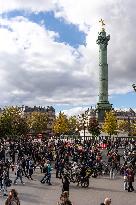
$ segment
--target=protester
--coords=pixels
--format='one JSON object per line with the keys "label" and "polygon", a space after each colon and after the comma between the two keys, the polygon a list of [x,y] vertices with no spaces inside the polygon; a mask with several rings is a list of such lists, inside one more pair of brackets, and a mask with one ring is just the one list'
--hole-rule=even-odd
{"label": "protester", "polygon": [[20,205],[20,200],[19,200],[17,191],[14,189],[12,189],[9,193],[9,195],[5,202],[5,205]]}
{"label": "protester", "polygon": [[[13,184],[17,184],[17,180],[20,179],[21,183],[24,184],[24,178],[27,177],[26,181],[27,180],[33,179],[32,176],[34,172],[41,168],[41,172],[44,172],[44,175],[40,183],[46,183],[51,186],[52,165],[53,167],[55,164],[56,172],[56,178],[62,178],[62,192],[61,201],[62,205],[66,200],[68,204],[69,203],[64,194],[65,190],[69,196],[69,192],[70,182],[75,183],[82,187],[89,187],[89,176],[97,178],[98,176],[109,175],[112,180],[117,175],[121,174],[123,180],[124,176],[124,190],[134,191],[133,184],[134,180],[136,157],[136,145],[135,141],[130,141],[128,142],[125,140],[121,142],[117,140],[110,141],[103,140],[107,144],[108,150],[105,148],[101,149],[99,145],[101,143],[97,140],[89,140],[82,143],[81,141],[65,142],[61,140],[54,140],[46,139],[40,142],[35,142],[31,139],[22,137],[15,139],[11,139],[9,142],[8,154],[9,151],[10,164],[7,160],[3,161],[4,157],[3,154],[6,149],[3,142],[1,142],[0,147],[0,187],[3,192],[7,195],[7,191],[6,178],[10,179],[9,169],[13,167],[16,169],[16,177]],[[123,149],[119,150],[118,148],[120,145]],[[106,205],[112,202],[106,202],[105,200]],[[120,151],[122,152],[122,156],[120,155]],[[16,160],[17,162],[17,167],[16,164]],[[131,166],[126,165],[130,164]]]}

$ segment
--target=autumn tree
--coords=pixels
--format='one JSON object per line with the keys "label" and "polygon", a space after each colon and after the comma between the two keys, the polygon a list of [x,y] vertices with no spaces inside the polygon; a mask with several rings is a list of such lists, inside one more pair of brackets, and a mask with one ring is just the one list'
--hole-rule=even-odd
{"label": "autumn tree", "polygon": [[15,107],[11,106],[13,107],[6,107],[3,111],[0,117],[0,132],[1,136],[6,137],[4,136],[8,136],[12,137],[15,136],[19,136],[27,134],[28,130],[28,126],[26,121],[20,108],[19,107]]}
{"label": "autumn tree", "polygon": [[30,116],[27,121],[29,126],[30,130],[36,134],[41,133],[42,133],[47,130],[48,118],[46,113],[37,112],[33,112]]}
{"label": "autumn tree", "polygon": [[126,120],[127,119],[123,120],[118,120],[118,130],[125,132],[128,132],[129,135],[135,135],[136,131],[136,124],[134,120],[130,120],[129,118]]}
{"label": "autumn tree", "polygon": [[76,116],[72,116],[68,118],[68,127],[69,131],[68,129],[69,134],[73,134],[78,130],[77,126],[78,128],[78,124]]}
{"label": "autumn tree", "polygon": [[67,134],[69,130],[69,121],[67,117],[64,113],[60,112],[58,116],[56,118],[53,125],[53,130],[55,134],[60,136],[62,134]]}
{"label": "autumn tree", "polygon": [[136,136],[136,121],[134,121],[133,126],[133,136]]}
{"label": "autumn tree", "polygon": [[88,127],[88,131],[93,135],[91,136],[96,137],[100,135],[100,129],[98,121],[94,116],[94,118],[90,118],[89,120]]}
{"label": "autumn tree", "polygon": [[105,121],[104,119],[104,124],[102,126],[102,131],[110,135],[110,136],[114,134],[116,134],[117,126],[117,119],[115,113],[112,111],[108,112],[106,112]]}
{"label": "autumn tree", "polygon": [[129,132],[130,126],[130,124],[128,120],[118,120],[117,122],[118,130],[121,131],[125,132]]}

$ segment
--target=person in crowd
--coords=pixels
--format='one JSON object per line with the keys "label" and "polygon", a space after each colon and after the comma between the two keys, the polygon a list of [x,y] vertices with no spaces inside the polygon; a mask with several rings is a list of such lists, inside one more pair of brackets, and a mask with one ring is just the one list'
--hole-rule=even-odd
{"label": "person in crowd", "polygon": [[2,183],[1,181],[2,185],[2,189],[1,189],[3,193],[3,196],[7,196],[7,183],[6,183],[8,179],[8,174],[6,168],[4,168],[2,174]]}
{"label": "person in crowd", "polygon": [[60,166],[60,161],[57,155],[56,157],[55,167],[56,171],[56,178],[59,178],[59,174]]}
{"label": "person in crowd", "polygon": [[33,175],[34,165],[32,163],[29,167],[29,174],[28,178],[32,180],[33,180],[32,175]]}
{"label": "person in crowd", "polygon": [[117,166],[116,155],[113,153],[110,167],[110,179],[114,179],[117,171]]}
{"label": "person in crowd", "polygon": [[51,174],[52,168],[49,160],[47,160],[47,171],[48,169],[47,174],[48,172],[47,177],[47,181],[48,185],[52,185],[51,182]]}
{"label": "person in crowd", "polygon": [[127,165],[124,167],[124,190],[128,190],[128,178],[127,167],[128,169]]}
{"label": "person in crowd", "polygon": [[48,167],[46,162],[45,162],[43,167],[43,171],[44,175],[40,182],[43,183],[45,183],[46,179],[47,181],[48,171]]}
{"label": "person in crowd", "polygon": [[21,183],[24,184],[25,184],[22,179],[22,174],[23,172],[21,164],[20,163],[17,165],[16,172],[15,173],[16,177],[14,181],[14,184],[17,184],[17,180],[20,179]]}
{"label": "person in crowd", "polygon": [[21,161],[22,167],[23,175],[28,178],[28,176],[26,172],[26,161],[24,157],[22,157]]}
{"label": "person in crowd", "polygon": [[29,179],[33,180],[32,176],[33,174],[34,165],[31,158],[30,157],[29,163],[28,176]]}
{"label": "person in crowd", "polygon": [[31,157],[27,156],[26,161],[26,166],[25,164],[26,168],[26,173],[28,177],[29,174],[29,169],[30,165],[29,167],[30,163],[30,158]]}
{"label": "person in crowd", "polygon": [[62,193],[60,197],[60,201],[56,204],[59,205],[72,205],[72,203],[69,199],[69,196],[68,191],[67,193],[66,191]]}
{"label": "person in crowd", "polygon": [[111,205],[111,199],[107,197],[106,197],[103,204],[102,202],[100,205]]}
{"label": "person in crowd", "polygon": [[134,191],[134,188],[132,183],[134,182],[134,172],[131,165],[130,165],[126,171],[127,175],[128,183],[128,192],[130,192]]}
{"label": "person in crowd", "polygon": [[12,189],[9,193],[8,197],[5,202],[5,205],[20,205],[20,202],[17,191],[14,189]]}
{"label": "person in crowd", "polygon": [[57,205],[64,205],[65,201],[64,196],[65,195],[61,194],[59,202],[58,201]]}
{"label": "person in crowd", "polygon": [[63,183],[62,189],[62,193],[66,191],[67,191],[69,195],[69,185],[70,183],[68,177],[65,175],[66,176],[62,177],[62,185]]}

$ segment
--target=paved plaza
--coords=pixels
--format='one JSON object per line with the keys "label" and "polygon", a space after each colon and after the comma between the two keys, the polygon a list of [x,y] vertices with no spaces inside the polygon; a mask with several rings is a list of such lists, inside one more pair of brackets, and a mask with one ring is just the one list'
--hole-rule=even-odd
{"label": "paved plaza", "polygon": [[[135,205],[136,203],[136,191],[134,192],[129,193],[125,191],[123,191],[123,178],[118,176],[115,180],[111,180],[107,177],[100,177],[96,179],[92,178],[90,180],[90,184],[89,188],[85,188],[77,187],[76,184],[70,184],[70,198],[73,203],[73,205],[98,205],[102,202],[104,198],[108,196],[112,199],[112,205]],[[45,184],[40,184],[40,180],[43,176],[37,168],[35,175],[33,176],[34,180],[32,181],[27,180],[29,179],[24,178],[25,185],[20,184],[20,182],[16,185],[12,186],[8,188],[8,192],[11,188],[15,188],[18,191],[20,200],[21,201],[21,205],[52,205],[57,204],[59,198],[61,193],[61,180],[55,178],[55,173],[53,170],[52,177],[52,186],[49,186]],[[4,204],[5,199],[7,199],[1,196],[0,200],[0,204]],[[12,181],[15,177],[13,174],[12,176]],[[135,189],[136,187],[136,182],[134,185]]]}

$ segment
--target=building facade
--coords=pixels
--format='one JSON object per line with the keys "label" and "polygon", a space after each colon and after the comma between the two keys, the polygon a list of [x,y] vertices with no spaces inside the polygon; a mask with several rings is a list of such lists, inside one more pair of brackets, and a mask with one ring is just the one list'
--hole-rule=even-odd
{"label": "building facade", "polygon": [[26,118],[29,118],[33,112],[47,113],[46,114],[48,118],[48,121],[47,128],[44,132],[44,134],[51,136],[53,135],[52,129],[53,127],[53,123],[55,119],[55,110],[52,106],[48,106],[45,108],[46,107],[36,106],[33,107],[25,106],[21,109],[23,109],[24,115]]}

